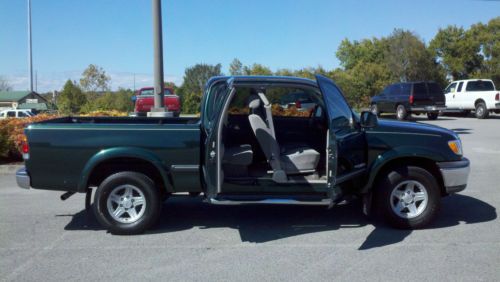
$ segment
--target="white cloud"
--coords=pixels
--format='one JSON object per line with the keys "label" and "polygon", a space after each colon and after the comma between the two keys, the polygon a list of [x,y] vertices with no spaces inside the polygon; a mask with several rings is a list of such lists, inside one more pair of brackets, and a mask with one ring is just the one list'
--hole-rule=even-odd
{"label": "white cloud", "polygon": [[[82,71],[62,71],[60,72],[47,72],[49,73],[38,72],[36,82],[34,82],[34,88],[40,93],[52,91],[56,90],[60,91],[65,83],[68,79],[79,81]],[[148,86],[152,86],[154,78],[152,74],[139,73],[135,74],[130,72],[107,72],[111,79],[111,87],[113,91],[119,88],[127,88],[134,89],[134,74],[135,76],[135,88],[137,89]],[[8,82],[14,90],[29,90],[29,79],[28,74],[18,73],[16,74],[8,74],[3,76]],[[180,76],[170,75],[165,75],[164,81],[173,82],[178,85],[182,84],[182,79]]]}

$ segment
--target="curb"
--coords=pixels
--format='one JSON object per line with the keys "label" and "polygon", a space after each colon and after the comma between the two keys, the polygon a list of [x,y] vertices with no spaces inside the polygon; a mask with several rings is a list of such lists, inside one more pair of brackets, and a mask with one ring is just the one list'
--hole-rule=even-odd
{"label": "curb", "polygon": [[0,165],[0,175],[11,174],[15,174],[16,171],[24,166],[25,165]]}

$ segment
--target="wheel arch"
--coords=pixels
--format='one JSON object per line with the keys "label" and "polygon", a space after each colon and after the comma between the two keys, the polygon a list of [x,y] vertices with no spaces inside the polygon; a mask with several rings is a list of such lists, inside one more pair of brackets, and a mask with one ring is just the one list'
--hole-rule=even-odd
{"label": "wheel arch", "polygon": [[368,182],[363,188],[361,192],[364,194],[373,191],[373,190],[380,179],[382,177],[389,171],[394,168],[400,166],[409,165],[423,168],[433,175],[438,183],[442,196],[446,195],[443,179],[439,168],[435,160],[426,156],[420,155],[408,155],[404,156],[400,156],[389,158],[384,161],[374,164],[372,167]]}
{"label": "wheel arch", "polygon": [[167,168],[163,165],[161,160],[152,152],[139,148],[121,147],[119,148],[113,148],[102,150],[93,156],[86,164],[81,174],[78,186],[78,191],[83,192],[90,186],[97,186],[108,176],[114,173],[122,171],[133,171],[145,174],[153,180],[162,191],[172,192],[172,183],[169,179]]}
{"label": "wheel arch", "polygon": [[476,99],[474,103],[474,107],[477,107],[478,104],[482,102],[483,103],[484,103],[487,108],[487,105],[485,101],[483,100],[485,99],[479,98],[477,99]]}

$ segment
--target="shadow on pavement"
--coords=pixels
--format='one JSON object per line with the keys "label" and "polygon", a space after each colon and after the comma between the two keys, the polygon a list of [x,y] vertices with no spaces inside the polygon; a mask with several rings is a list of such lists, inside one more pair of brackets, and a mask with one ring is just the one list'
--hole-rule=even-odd
{"label": "shadow on pavement", "polygon": [[[357,201],[328,210],[323,207],[291,206],[259,206],[255,205],[235,206],[214,206],[204,203],[199,199],[174,198],[164,204],[159,224],[145,234],[177,232],[194,228],[206,229],[213,228],[233,228],[239,230],[241,241],[246,242],[261,243],[299,235],[325,231],[330,231],[342,228],[359,228],[373,223],[375,228],[368,236],[358,250],[363,250],[390,245],[403,241],[413,231],[394,229],[380,222],[371,222],[361,213],[361,202]],[[469,224],[491,221],[497,218],[496,209],[487,203],[474,198],[462,195],[453,195],[443,199],[441,212],[433,224],[428,229],[443,228],[458,225],[462,222]],[[65,230],[103,230],[91,212],[82,211],[72,216],[72,220],[66,225]]]}

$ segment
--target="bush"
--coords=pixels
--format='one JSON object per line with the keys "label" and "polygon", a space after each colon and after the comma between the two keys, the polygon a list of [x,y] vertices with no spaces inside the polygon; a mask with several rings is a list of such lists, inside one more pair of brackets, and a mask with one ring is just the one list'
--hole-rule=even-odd
{"label": "bush", "polygon": [[[19,119],[11,118],[0,120],[0,158],[14,161],[15,160],[21,160],[22,153],[21,148],[24,136],[24,131],[25,127],[32,123],[39,122],[59,117],[61,115],[49,114],[40,114],[33,117]],[[127,112],[111,111],[96,111],[80,116],[126,116]]]}
{"label": "bush", "polygon": [[45,114],[41,114],[33,117],[24,118],[20,119],[11,118],[0,120],[0,157],[12,160],[21,160],[21,146],[23,141],[24,135],[24,128],[31,123],[38,122],[58,117],[55,115]]}

